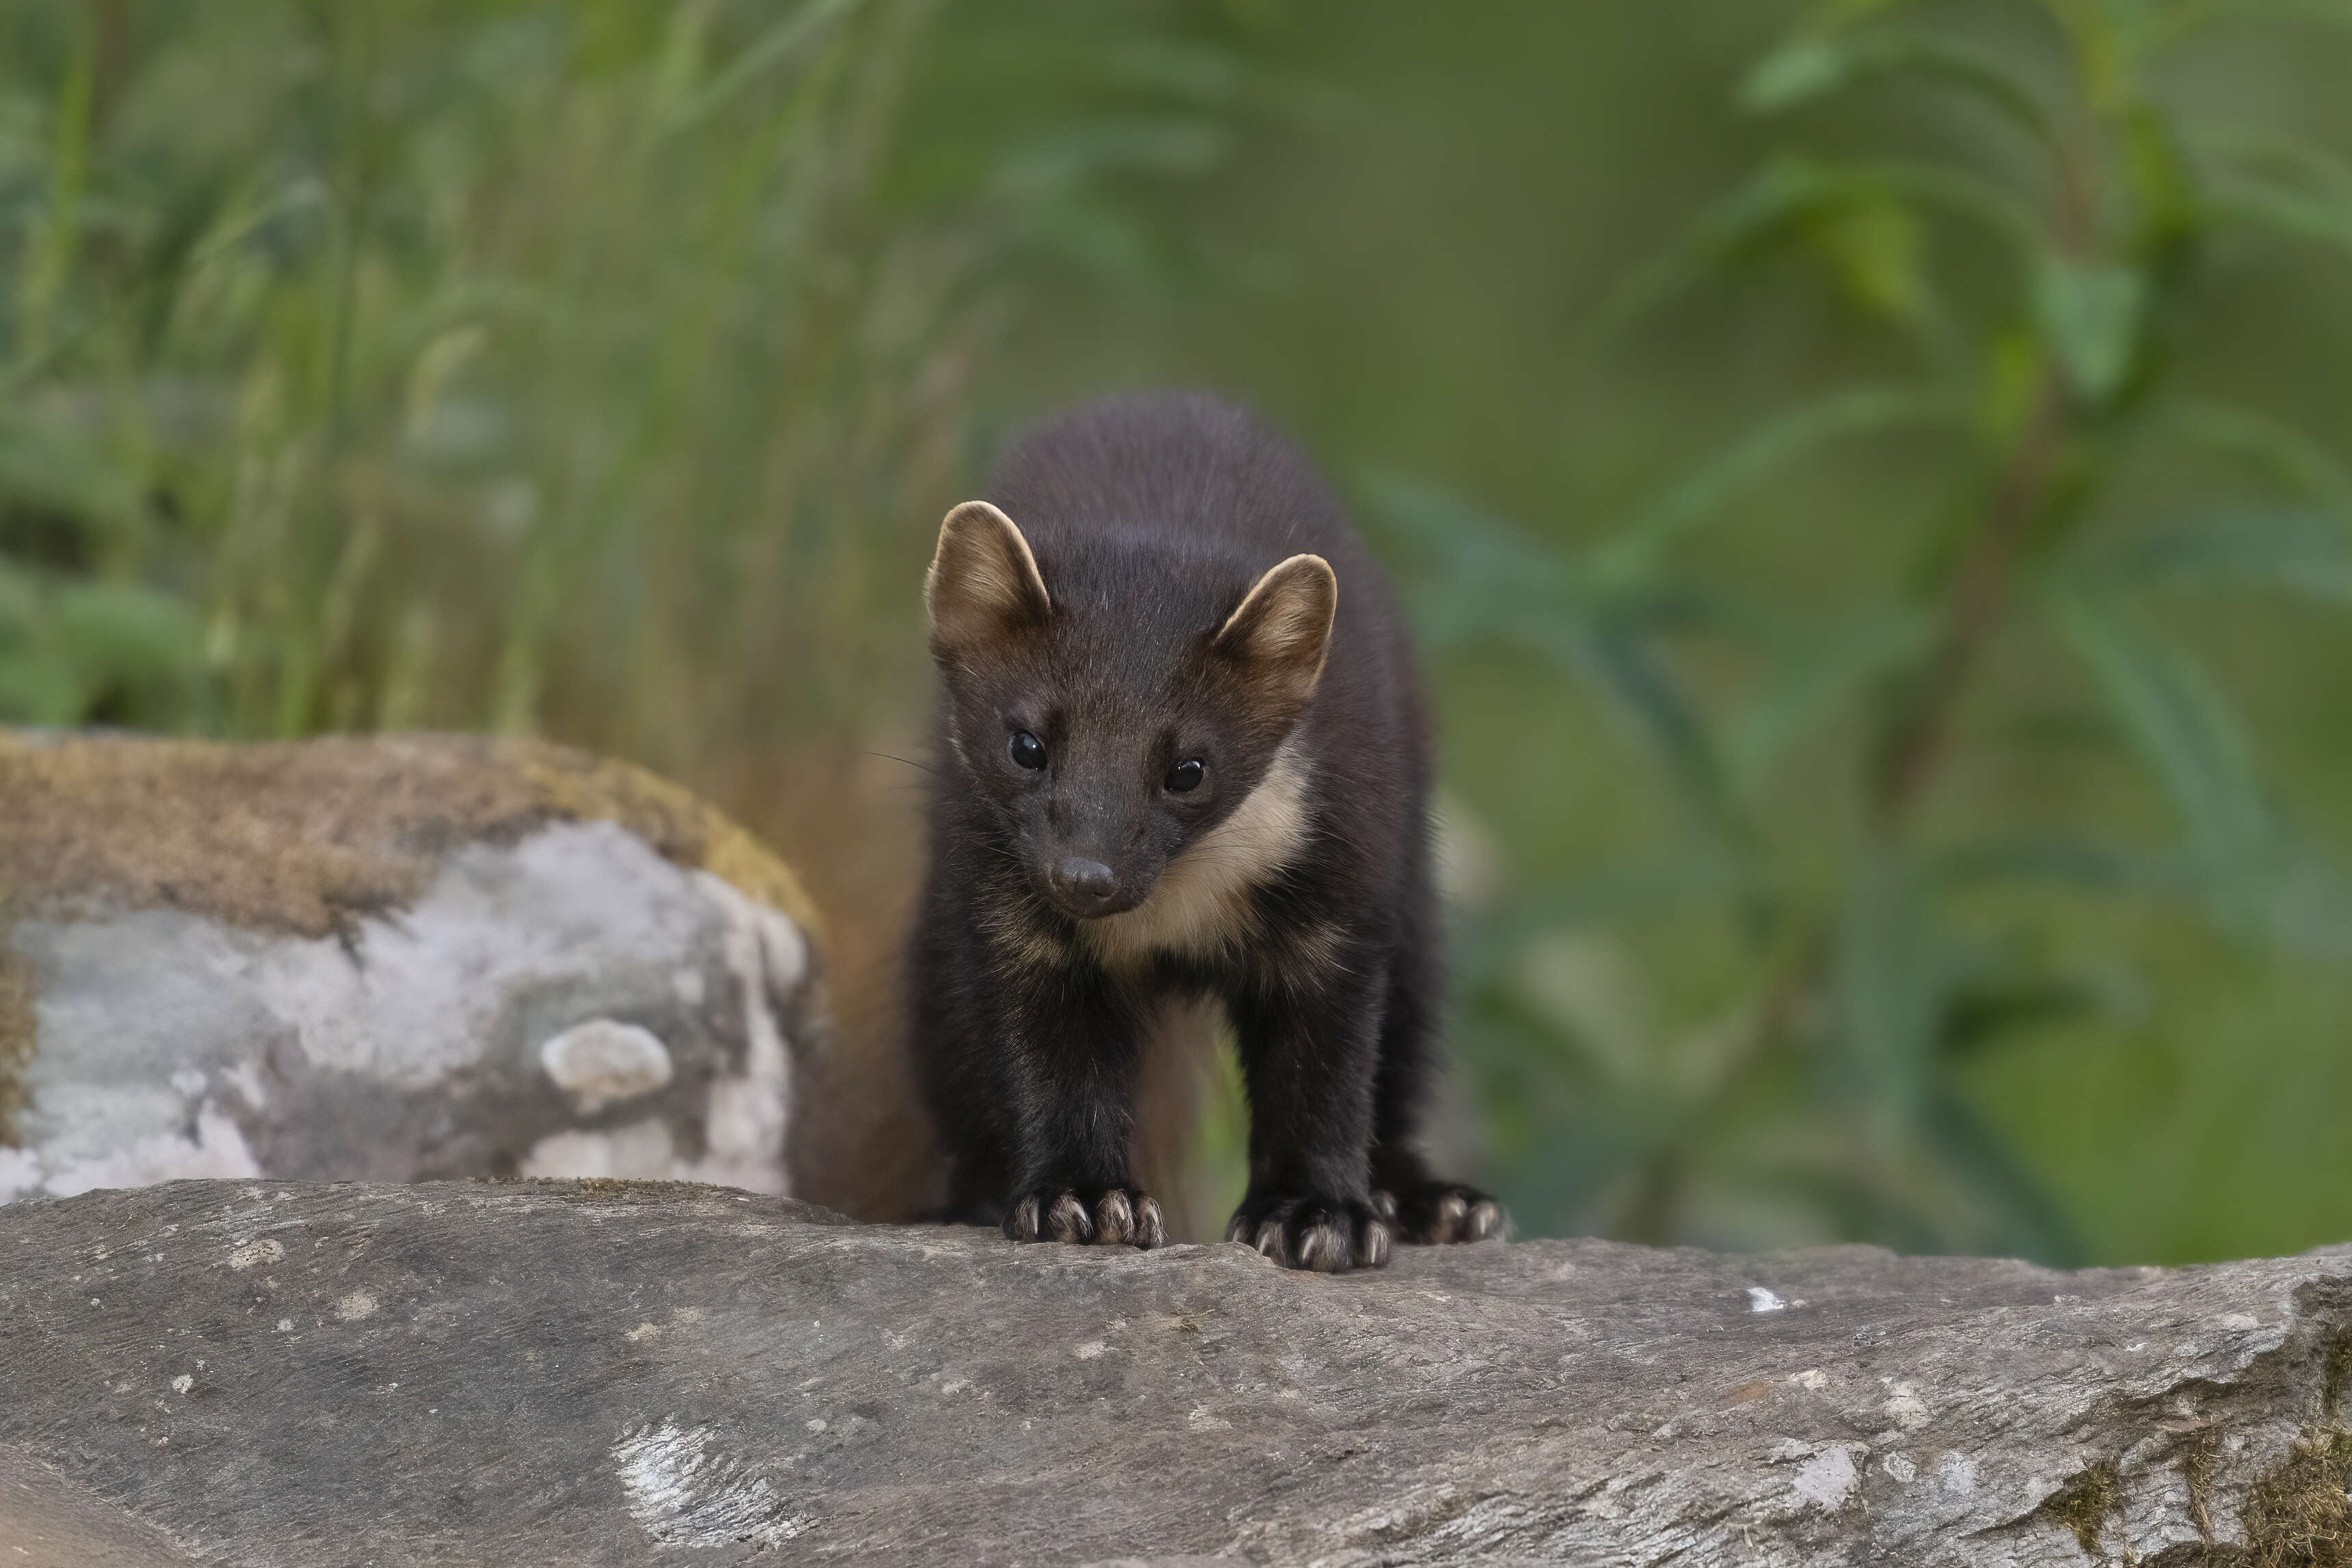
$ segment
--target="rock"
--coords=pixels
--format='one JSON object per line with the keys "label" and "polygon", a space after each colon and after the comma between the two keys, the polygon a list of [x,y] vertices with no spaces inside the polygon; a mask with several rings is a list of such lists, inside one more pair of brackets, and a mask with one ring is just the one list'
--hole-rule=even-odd
{"label": "rock", "polygon": [[400,1180],[504,1174],[696,1178],[774,1194],[791,1190],[786,1138],[794,1066],[823,1029],[814,915],[790,873],[741,829],[677,788],[635,769],[546,746],[440,736],[247,746],[0,733],[0,1201],[198,1176]]}
{"label": "rock", "polygon": [[2352,1447],[2332,1409],[2352,1351],[2352,1252],[2197,1268],[2054,1273],[2015,1262],[1900,1258],[1860,1247],[1748,1258],[1581,1240],[1402,1250],[1387,1271],[1331,1278],[1285,1271],[1228,1245],[1139,1251],[1012,1244],[981,1231],[858,1226],[789,1201],[712,1189],[596,1182],[376,1186],[190,1181],[0,1209],[0,1539],[41,1529],[124,1542],[122,1561],[323,1568],[379,1564],[847,1562],[881,1564],[1177,1563],[1962,1565],[2339,1562],[2342,1556],[2242,1552],[2352,1537]]}

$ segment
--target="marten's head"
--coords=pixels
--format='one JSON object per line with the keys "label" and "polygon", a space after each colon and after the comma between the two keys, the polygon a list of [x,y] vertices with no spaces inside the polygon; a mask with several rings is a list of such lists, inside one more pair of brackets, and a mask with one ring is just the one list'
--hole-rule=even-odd
{"label": "marten's head", "polygon": [[965,793],[995,815],[1027,880],[1056,909],[1081,921],[1117,916],[1143,905],[1172,861],[1197,847],[1197,860],[1247,856],[1258,816],[1286,810],[1296,831],[1297,773],[1282,750],[1317,692],[1331,636],[1339,594],[1333,570],[1319,555],[1296,554],[1255,576],[1200,538],[1150,531],[1092,532],[1062,543],[1042,563],[1015,522],[988,502],[971,501],[948,513],[926,584],[931,649],[945,687],[946,788]]}

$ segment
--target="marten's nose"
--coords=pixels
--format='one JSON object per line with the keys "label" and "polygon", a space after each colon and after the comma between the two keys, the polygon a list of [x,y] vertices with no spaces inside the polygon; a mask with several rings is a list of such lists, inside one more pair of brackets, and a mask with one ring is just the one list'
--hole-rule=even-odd
{"label": "marten's nose", "polygon": [[1116,878],[1110,867],[1082,857],[1073,856],[1063,859],[1054,869],[1053,879],[1056,891],[1076,907],[1107,902],[1116,891]]}

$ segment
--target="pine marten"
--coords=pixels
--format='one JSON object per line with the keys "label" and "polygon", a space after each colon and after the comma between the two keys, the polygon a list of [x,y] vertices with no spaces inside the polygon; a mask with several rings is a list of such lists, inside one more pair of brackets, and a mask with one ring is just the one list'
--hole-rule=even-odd
{"label": "pine marten", "polygon": [[1045,424],[1012,448],[985,494],[947,514],[924,588],[940,682],[929,868],[911,950],[913,1057],[950,1159],[948,1218],[1001,1226],[1013,1239],[1155,1247],[1165,1239],[1160,1206],[1133,1183],[1129,1156],[1139,1054],[1154,1010],[1174,992],[1209,995],[1227,1009],[1250,1105],[1249,1185],[1227,1234],[1285,1265],[1329,1272],[1385,1264],[1392,1242],[1468,1241],[1500,1234],[1503,1210],[1479,1191],[1432,1176],[1413,1143],[1430,1085],[1442,961],[1431,869],[1429,744],[1408,640],[1382,574],[1303,454],[1246,413],[1208,396],[1160,395],[1097,400]]}

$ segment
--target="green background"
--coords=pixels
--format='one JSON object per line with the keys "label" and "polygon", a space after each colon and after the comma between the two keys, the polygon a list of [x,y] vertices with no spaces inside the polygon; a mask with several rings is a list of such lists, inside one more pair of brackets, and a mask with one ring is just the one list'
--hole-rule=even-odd
{"label": "green background", "polygon": [[[2352,25],[2326,5],[1602,3],[1018,3],[180,5],[0,0],[0,720],[265,737],[417,725],[540,733],[639,758],[703,790],[780,844],[832,912],[849,1029],[877,1031],[910,878],[927,679],[916,590],[937,521],[1026,418],[1097,390],[1177,383],[1236,394],[1299,436],[1352,499],[1427,628],[1465,975],[1441,1143],[1512,1202],[1521,1226],[1750,1247],[1844,1238],[2120,1263],[2285,1252],[2352,1236],[2352,916],[2334,868],[2352,838],[2352,578],[2335,465],[2352,439]],[[2016,465],[2034,385],[2069,409],[2046,494],[2101,475],[2082,506],[2036,500],[1919,793],[1893,829],[1874,816],[1873,766]],[[1629,597],[1604,602],[1610,544],[1739,433],[1851,384],[1929,386],[1963,407],[1966,440],[1907,426],[1812,444],[1725,493]],[[1760,171],[1899,163],[1994,187],[2052,237],[2026,276],[1997,232],[1883,180],[1740,231]],[[1969,69],[1890,69],[1774,108],[1749,73],[1792,34],[1827,50],[1898,36],[1964,48]],[[1678,757],[1591,661],[1593,647],[1634,647],[1696,729]],[[2095,873],[1931,882],[1948,857],[2025,841]],[[1227,1080],[1204,1099],[1194,1184],[1231,1195],[1239,1112]],[[2165,410],[2228,407],[2238,462],[2201,450]],[[1712,767],[1731,769],[1740,826],[1683,798]],[[2166,208],[2148,147],[2171,148],[2192,194]],[[2042,104],[2063,155],[2038,143],[2000,91]]]}

